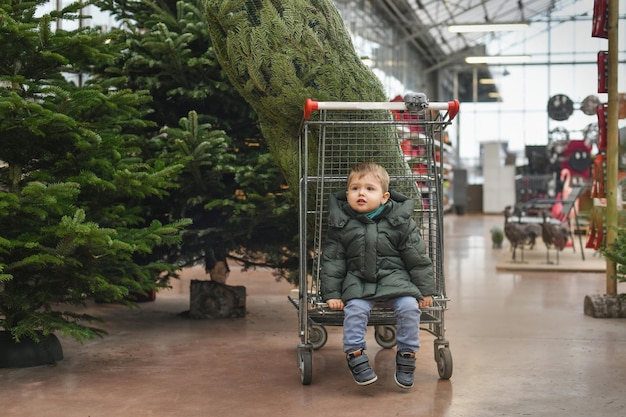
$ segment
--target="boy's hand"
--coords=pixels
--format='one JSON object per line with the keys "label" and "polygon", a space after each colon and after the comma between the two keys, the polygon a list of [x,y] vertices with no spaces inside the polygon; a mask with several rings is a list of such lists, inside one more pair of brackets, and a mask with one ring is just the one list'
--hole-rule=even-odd
{"label": "boy's hand", "polygon": [[427,307],[432,307],[433,303],[433,300],[432,296],[425,296],[422,300],[418,300],[419,309]]}
{"label": "boy's hand", "polygon": [[333,310],[343,310],[344,306],[344,304],[342,300],[340,299],[330,299],[326,301],[327,303],[329,308]]}

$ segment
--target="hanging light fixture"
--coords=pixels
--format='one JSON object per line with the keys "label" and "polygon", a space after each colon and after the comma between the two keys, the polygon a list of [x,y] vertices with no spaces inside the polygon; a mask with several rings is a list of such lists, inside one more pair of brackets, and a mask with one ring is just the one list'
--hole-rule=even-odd
{"label": "hanging light fixture", "polygon": [[484,32],[514,31],[525,30],[529,28],[529,23],[525,22],[514,22],[512,23],[505,23],[483,24],[457,24],[448,26],[448,31],[455,33]]}
{"label": "hanging light fixture", "polygon": [[499,56],[469,56],[465,58],[465,62],[469,64],[489,64],[493,65],[502,64],[520,64],[527,63],[531,61],[531,57],[528,55],[501,55]]}

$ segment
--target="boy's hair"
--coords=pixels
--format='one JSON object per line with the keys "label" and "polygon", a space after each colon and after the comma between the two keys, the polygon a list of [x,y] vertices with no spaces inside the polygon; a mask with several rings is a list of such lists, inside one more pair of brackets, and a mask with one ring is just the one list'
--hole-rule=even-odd
{"label": "boy's hair", "polygon": [[383,192],[387,192],[389,187],[390,179],[389,175],[385,168],[373,162],[361,162],[356,165],[352,168],[348,177],[348,186],[354,178],[358,179],[368,174],[372,174],[380,183],[383,190]]}

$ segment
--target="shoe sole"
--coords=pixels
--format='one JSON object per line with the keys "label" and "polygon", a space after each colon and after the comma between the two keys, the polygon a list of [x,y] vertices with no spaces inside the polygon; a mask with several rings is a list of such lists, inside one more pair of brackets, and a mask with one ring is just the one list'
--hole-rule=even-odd
{"label": "shoe sole", "polygon": [[355,381],[358,385],[363,386],[369,385],[377,381],[378,377],[376,375],[375,377],[367,381],[361,382],[355,380]]}
{"label": "shoe sole", "polygon": [[394,376],[394,380],[399,387],[403,389],[410,389],[415,385],[413,384],[412,384],[409,386],[403,384],[398,381],[395,375]]}

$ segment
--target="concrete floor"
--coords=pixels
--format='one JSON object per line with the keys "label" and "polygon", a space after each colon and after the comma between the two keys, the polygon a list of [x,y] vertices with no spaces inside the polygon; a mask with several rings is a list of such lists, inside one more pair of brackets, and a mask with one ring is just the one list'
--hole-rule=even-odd
{"label": "concrete floor", "polygon": [[575,272],[497,271],[495,265],[503,249],[491,249],[489,229],[502,221],[501,216],[447,215],[445,219],[446,284],[451,301],[445,316],[455,370],[450,381],[439,380],[433,353],[432,335],[422,331],[423,346],[418,359],[415,387],[409,391],[398,389],[393,380],[394,351],[379,348],[370,331],[369,354],[380,379],[372,386],[360,387],[351,380],[341,349],[341,327],[329,327],[329,340],[324,348],[314,353],[313,384],[303,387],[296,362],[297,312],[287,300],[291,285],[275,281],[270,271],[232,272],[228,285],[246,285],[248,317],[241,319],[215,320],[192,320],[180,315],[189,308],[189,279],[205,279],[201,268],[192,269],[171,290],[160,293],[155,302],[143,304],[136,311],[113,305],[91,305],[88,311],[104,318],[109,336],[80,345],[71,339],[62,338],[65,359],[55,366],[0,370],[0,415],[4,417],[107,417],[314,416],[318,415],[363,416],[451,416],[466,417],[509,416],[616,417],[626,415],[626,322],[622,319],[596,319],[583,315],[584,296],[604,293],[606,286],[604,273]]}

